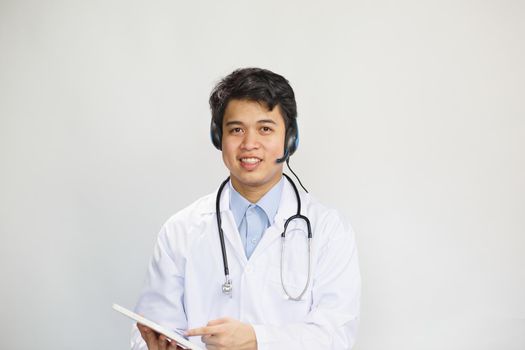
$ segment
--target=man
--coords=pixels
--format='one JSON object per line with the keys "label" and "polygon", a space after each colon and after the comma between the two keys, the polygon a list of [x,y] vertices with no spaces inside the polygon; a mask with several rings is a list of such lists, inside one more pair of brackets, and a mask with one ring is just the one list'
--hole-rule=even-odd
{"label": "man", "polygon": [[[250,68],[236,70],[219,82],[209,98],[212,112],[211,134],[213,144],[222,151],[223,160],[230,173],[230,179],[224,182],[216,193],[203,197],[168,220],[160,231],[148,272],[147,282],[136,307],[137,312],[168,328],[182,330],[197,344],[208,349],[350,349],[355,342],[359,312],[360,280],[354,236],[351,229],[336,211],[324,207],[308,194],[299,194],[291,180],[283,176],[283,164],[297,148],[298,139],[296,103],[293,90],[285,78],[267,70]],[[132,349],[177,349],[176,345],[147,327],[139,325],[132,335]]]}

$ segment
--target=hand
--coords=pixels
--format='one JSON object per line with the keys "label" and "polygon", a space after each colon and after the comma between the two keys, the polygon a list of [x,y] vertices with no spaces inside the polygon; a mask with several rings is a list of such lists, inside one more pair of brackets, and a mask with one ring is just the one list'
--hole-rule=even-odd
{"label": "hand", "polygon": [[186,335],[191,336],[201,336],[202,343],[205,343],[208,350],[257,350],[257,344],[255,332],[253,328],[250,324],[243,323],[237,320],[229,318],[222,318],[220,319],[209,321],[206,327],[197,328],[191,329],[186,332]]}
{"label": "hand", "polygon": [[163,335],[158,333],[146,326],[137,323],[137,327],[140,332],[142,337],[146,343],[149,350],[182,350],[182,348],[177,345],[175,341],[170,341]]}

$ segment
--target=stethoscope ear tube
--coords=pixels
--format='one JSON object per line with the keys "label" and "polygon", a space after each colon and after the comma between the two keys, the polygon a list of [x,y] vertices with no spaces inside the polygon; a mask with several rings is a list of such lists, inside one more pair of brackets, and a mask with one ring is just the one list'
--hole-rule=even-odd
{"label": "stethoscope ear tube", "polygon": [[223,293],[232,297],[232,282],[229,276],[229,270],[225,245],[224,238],[224,234],[222,228],[222,221],[220,211],[220,196],[225,186],[228,182],[230,178],[229,177],[219,186],[218,193],[216,199],[216,212],[217,224],[219,232],[219,236],[222,254],[224,270],[225,279],[225,283],[223,284],[222,289]]}
{"label": "stethoscope ear tube", "polygon": [[287,230],[288,224],[292,221],[296,219],[300,219],[304,220],[307,226],[307,232],[308,236],[307,237],[308,239],[312,238],[312,234],[310,222],[308,218],[307,217],[300,214],[295,214],[286,220],[284,227],[284,230],[281,235],[282,238],[285,238],[285,235]]}

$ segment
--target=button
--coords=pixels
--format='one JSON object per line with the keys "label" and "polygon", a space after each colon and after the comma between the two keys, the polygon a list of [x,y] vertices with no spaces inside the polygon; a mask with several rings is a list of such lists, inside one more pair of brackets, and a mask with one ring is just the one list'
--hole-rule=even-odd
{"label": "button", "polygon": [[252,245],[253,244],[256,244],[257,242],[257,238],[256,240],[255,238],[251,240]]}
{"label": "button", "polygon": [[251,273],[253,270],[254,269],[250,266],[248,266],[245,268],[245,272],[247,273]]}

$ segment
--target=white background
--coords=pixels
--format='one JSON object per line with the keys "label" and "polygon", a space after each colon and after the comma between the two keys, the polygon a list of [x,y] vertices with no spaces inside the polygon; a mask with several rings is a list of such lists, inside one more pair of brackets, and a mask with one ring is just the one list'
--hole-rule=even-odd
{"label": "white background", "polygon": [[214,83],[237,67],[255,66],[268,68],[287,77],[297,92],[301,144],[291,163],[311,192],[349,217],[357,234],[363,282],[362,319],[356,350],[395,349],[525,349],[525,5],[523,1],[139,1],[2,1],[0,8],[0,349],[128,349],[129,321],[110,309],[113,301],[133,308],[141,287],[156,235],[165,219],[200,196],[213,191],[227,174],[219,154],[210,143],[208,97]]}

